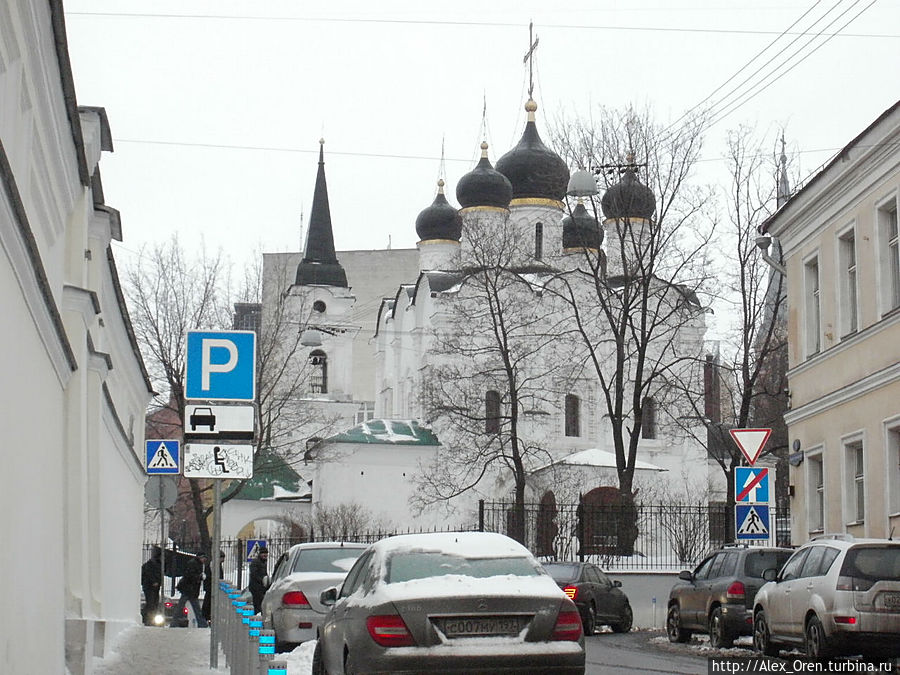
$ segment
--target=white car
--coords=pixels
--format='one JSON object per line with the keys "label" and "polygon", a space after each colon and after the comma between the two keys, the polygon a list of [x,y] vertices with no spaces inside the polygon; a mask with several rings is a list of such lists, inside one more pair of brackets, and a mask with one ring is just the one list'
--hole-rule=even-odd
{"label": "white car", "polygon": [[289,650],[300,643],[316,638],[326,612],[329,608],[322,605],[319,598],[322,589],[340,584],[357,559],[368,546],[364,544],[341,542],[313,542],[295,545],[279,558],[271,576],[271,584],[262,602],[261,611],[265,627],[275,631],[276,647],[279,651]]}

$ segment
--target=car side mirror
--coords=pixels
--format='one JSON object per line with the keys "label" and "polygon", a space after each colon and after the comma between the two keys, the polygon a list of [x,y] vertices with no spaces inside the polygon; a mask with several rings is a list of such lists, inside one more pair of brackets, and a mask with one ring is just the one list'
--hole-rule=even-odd
{"label": "car side mirror", "polygon": [[678,578],[680,580],[691,582],[693,581],[693,575],[691,571],[687,570],[684,570],[679,573]]}
{"label": "car side mirror", "polygon": [[338,595],[338,591],[337,587],[329,587],[321,592],[320,597],[320,603],[325,606],[331,606],[335,604],[337,600]]}
{"label": "car side mirror", "polygon": [[765,581],[773,581],[777,580],[778,570],[774,568],[768,568],[764,570],[762,576]]}
{"label": "car side mirror", "polygon": [[622,586],[622,584],[620,580],[613,580],[613,586],[617,588],[621,588]]}

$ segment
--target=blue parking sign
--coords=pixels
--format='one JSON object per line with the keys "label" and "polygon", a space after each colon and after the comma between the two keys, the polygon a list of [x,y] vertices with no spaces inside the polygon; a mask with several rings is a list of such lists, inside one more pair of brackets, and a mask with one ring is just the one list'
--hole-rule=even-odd
{"label": "blue parking sign", "polygon": [[255,400],[256,369],[255,348],[255,333],[251,331],[188,331],[187,339],[185,398],[191,400],[250,401]]}

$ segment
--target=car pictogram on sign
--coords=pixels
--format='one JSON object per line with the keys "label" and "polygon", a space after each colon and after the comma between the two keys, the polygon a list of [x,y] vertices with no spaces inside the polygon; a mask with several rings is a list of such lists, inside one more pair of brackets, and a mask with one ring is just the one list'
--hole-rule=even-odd
{"label": "car pictogram on sign", "polygon": [[209,407],[197,407],[189,417],[189,421],[192,431],[196,430],[198,426],[204,426],[208,427],[210,431],[215,431],[215,426],[216,418],[211,408]]}

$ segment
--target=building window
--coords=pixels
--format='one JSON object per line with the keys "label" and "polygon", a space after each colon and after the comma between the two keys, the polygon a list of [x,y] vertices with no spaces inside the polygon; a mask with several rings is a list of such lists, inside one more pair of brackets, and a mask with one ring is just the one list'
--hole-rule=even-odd
{"label": "building window", "polygon": [[500,402],[501,400],[499,392],[492,390],[488,390],[485,396],[485,432],[488,434],[499,434],[500,430]]}
{"label": "building window", "polygon": [[568,437],[576,437],[580,436],[580,401],[578,397],[572,394],[568,394],[565,398],[565,435]]}
{"label": "building window", "polygon": [[808,457],[808,531],[813,532],[824,531],[824,468],[822,454]]}
{"label": "building window", "polygon": [[842,335],[854,334],[858,329],[857,268],[855,238],[855,233],[852,228],[840,237],[838,247],[840,279],[841,319]]}
{"label": "building window", "polygon": [[882,246],[882,271],[883,279],[882,286],[884,295],[883,299],[884,311],[887,312],[900,307],[900,246],[898,246],[898,213],[896,199],[892,199],[886,204],[878,208],[877,217],[880,239],[884,242]]}
{"label": "building window", "polygon": [[535,226],[535,236],[534,257],[538,260],[542,259],[543,249],[543,224],[539,222]]}
{"label": "building window", "polygon": [[886,465],[888,476],[887,476],[889,491],[889,515],[900,514],[900,426],[895,420],[892,427],[886,427],[886,441],[887,461]]}
{"label": "building window", "polygon": [[355,414],[355,424],[360,424],[374,418],[374,411],[375,407],[373,402],[367,402],[369,401],[360,403],[360,404]]}
{"label": "building window", "polygon": [[642,414],[641,435],[643,439],[657,439],[657,407],[655,399],[648,397],[643,400],[642,407]]}
{"label": "building window", "polygon": [[817,256],[804,263],[806,326],[806,351],[808,357],[817,354],[821,348],[820,335],[821,331],[819,269]]}
{"label": "building window", "polygon": [[309,357],[309,363],[311,367],[310,380],[310,391],[313,393],[328,393],[327,376],[327,355],[321,350],[314,350]]}
{"label": "building window", "polygon": [[844,445],[847,486],[846,492],[847,498],[846,510],[847,523],[854,523],[863,522],[865,517],[865,479],[863,445],[862,440],[855,440]]}

